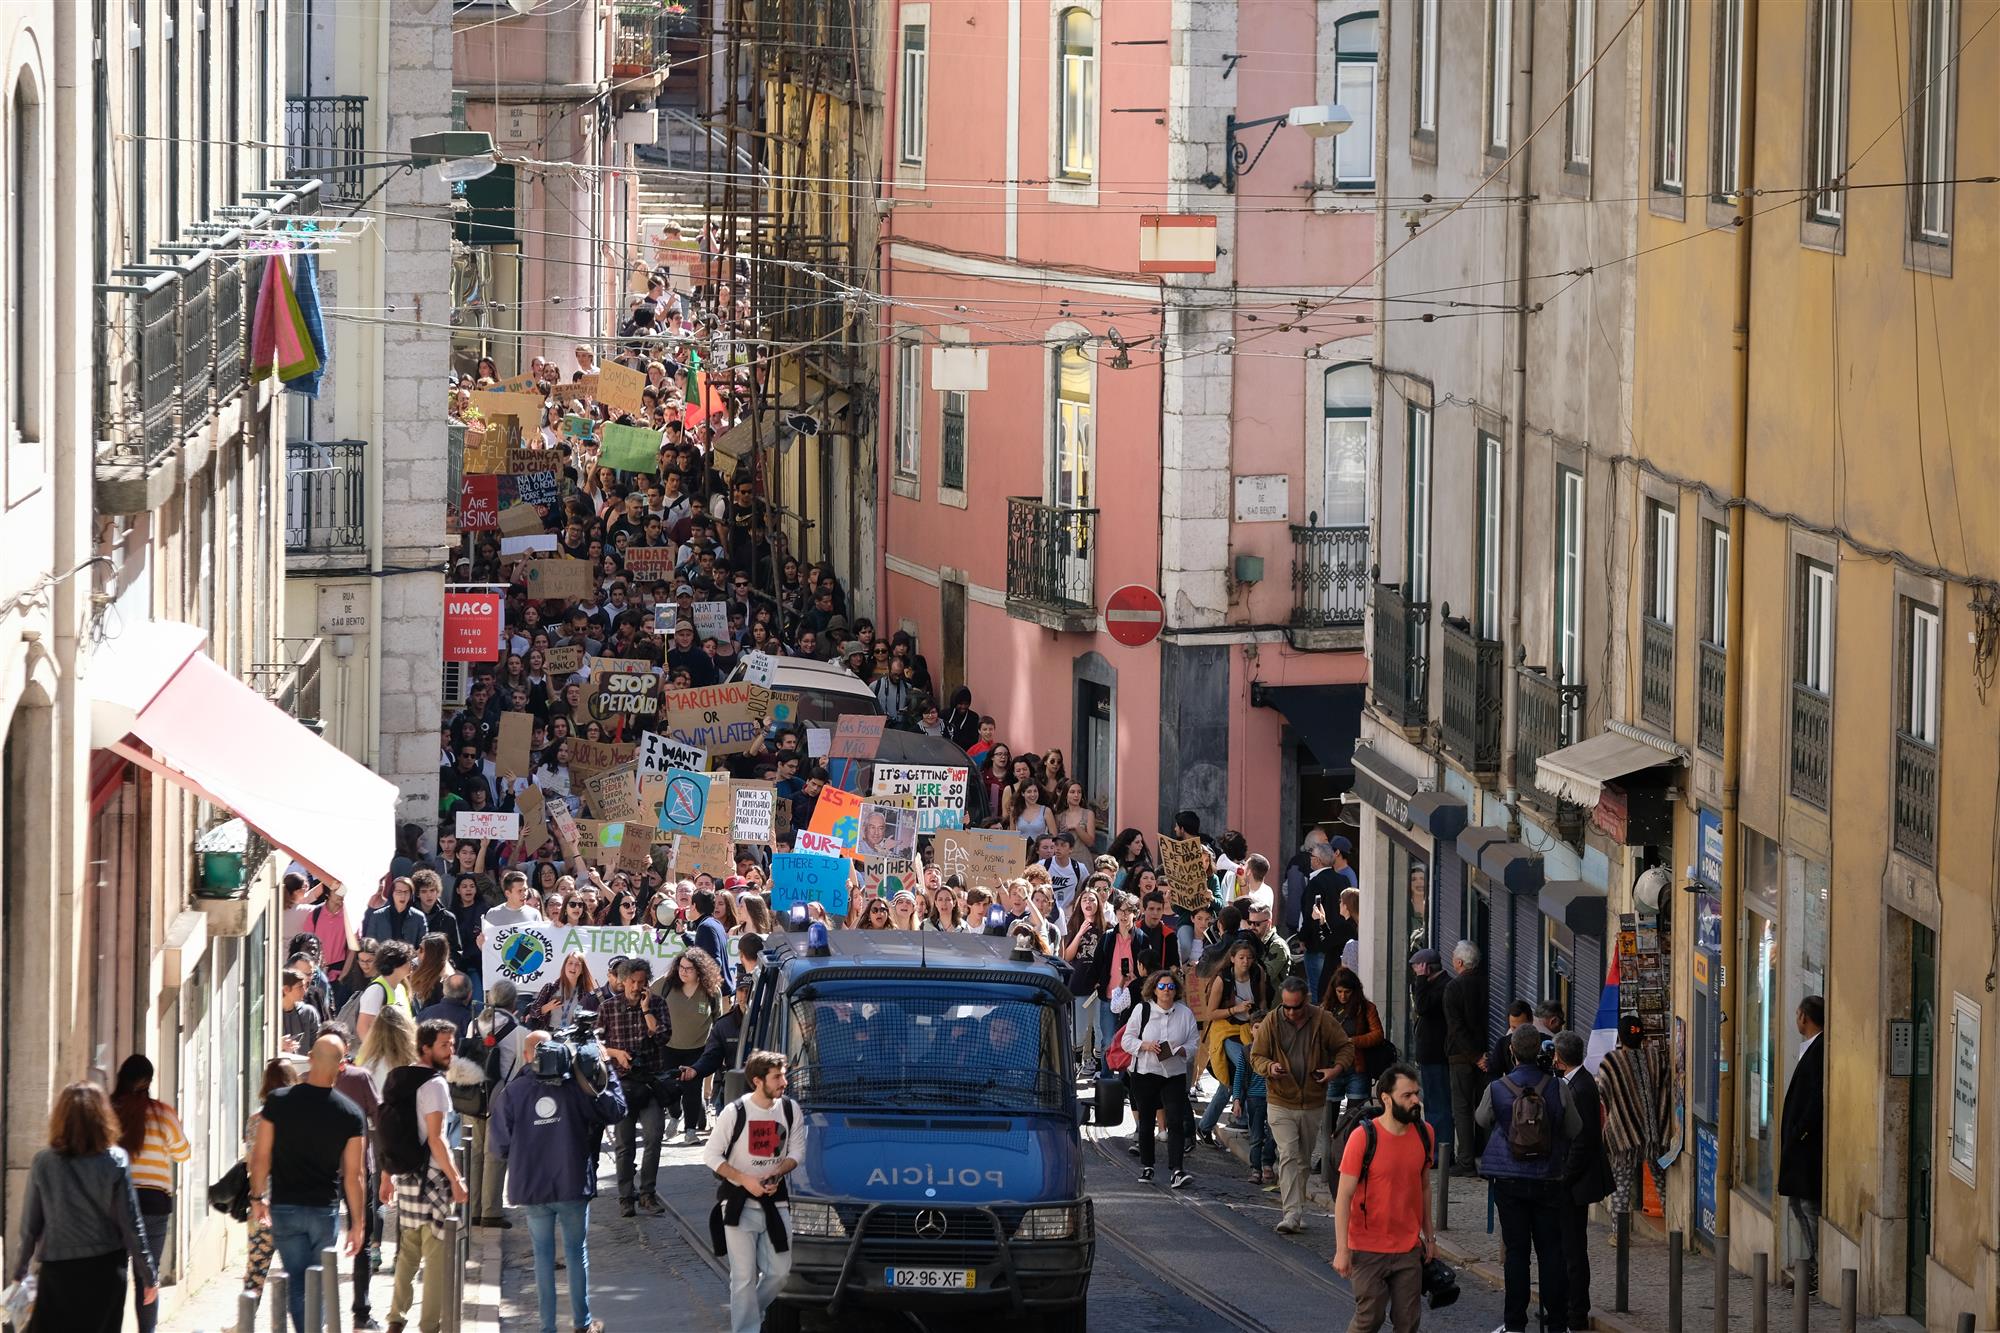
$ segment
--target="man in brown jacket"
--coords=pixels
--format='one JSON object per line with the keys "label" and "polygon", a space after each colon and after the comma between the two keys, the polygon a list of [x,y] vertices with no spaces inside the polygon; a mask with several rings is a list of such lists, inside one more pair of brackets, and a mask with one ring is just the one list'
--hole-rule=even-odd
{"label": "man in brown jacket", "polygon": [[1278,1150],[1282,1217],[1275,1230],[1293,1235],[1305,1230],[1306,1183],[1313,1154],[1322,1139],[1329,1081],[1356,1068],[1356,1053],[1349,1037],[1332,1014],[1310,1003],[1304,978],[1288,976],[1280,987],[1280,1006],[1265,1017],[1254,1032],[1249,1059],[1256,1072],[1267,1080],[1269,1125]]}

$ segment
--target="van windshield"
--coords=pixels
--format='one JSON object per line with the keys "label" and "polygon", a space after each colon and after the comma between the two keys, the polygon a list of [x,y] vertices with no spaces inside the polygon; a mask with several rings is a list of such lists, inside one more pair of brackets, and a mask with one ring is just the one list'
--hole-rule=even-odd
{"label": "van windshield", "polygon": [[988,1107],[996,1110],[1061,1112],[1064,1089],[1054,1011],[1048,1006],[1023,1000],[957,998],[942,994],[911,993],[888,998],[802,997],[791,1002],[791,1090],[804,1104],[879,1107]]}

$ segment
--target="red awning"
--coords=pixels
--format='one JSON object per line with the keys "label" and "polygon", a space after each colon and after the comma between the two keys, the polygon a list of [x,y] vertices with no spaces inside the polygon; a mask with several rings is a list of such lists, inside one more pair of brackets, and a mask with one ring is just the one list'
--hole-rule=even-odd
{"label": "red awning", "polygon": [[357,928],[371,894],[394,856],[395,786],[346,755],[199,652],[193,654],[137,714],[128,737],[107,748],[232,811],[322,878],[346,886],[346,914]]}

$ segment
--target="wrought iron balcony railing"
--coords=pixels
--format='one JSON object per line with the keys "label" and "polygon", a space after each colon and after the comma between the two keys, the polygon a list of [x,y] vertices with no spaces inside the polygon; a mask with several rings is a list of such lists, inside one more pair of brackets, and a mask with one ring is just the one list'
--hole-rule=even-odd
{"label": "wrought iron balcony railing", "polygon": [[330,202],[358,203],[368,190],[361,164],[364,160],[366,96],[337,95],[287,98],[286,108],[287,176],[318,175],[324,182],[323,200]]}
{"label": "wrought iron balcony railing", "polygon": [[1721,758],[1724,749],[1726,670],[1726,655],[1723,649],[1703,640],[1697,648],[1697,744],[1702,751]]}
{"label": "wrought iron balcony railing", "polygon": [[1646,614],[1641,619],[1641,720],[1670,733],[1673,726],[1675,682],[1675,628],[1671,625]]}
{"label": "wrought iron balcony railing", "polygon": [[1516,737],[1516,784],[1525,796],[1549,804],[1548,798],[1539,796],[1535,787],[1536,767],[1541,757],[1577,742],[1587,692],[1583,684],[1565,684],[1541,667],[1524,665],[1517,668]]}
{"label": "wrought iron balcony railing", "polygon": [[1503,710],[1503,644],[1476,636],[1466,620],[1450,618],[1447,607],[1442,621],[1443,671],[1441,732],[1445,748],[1475,773],[1495,773],[1500,768]]}
{"label": "wrought iron balcony railing", "polygon": [[1899,730],[1895,737],[1893,827],[1893,844],[1896,850],[1927,866],[1935,866],[1938,813],[1939,754],[1937,748]]}
{"label": "wrought iron balcony railing", "polygon": [[117,269],[118,282],[100,286],[101,317],[109,334],[111,360],[97,436],[111,445],[115,459],[127,462],[150,463],[172,448],[179,438],[181,353],[181,275],[177,269]]}
{"label": "wrought iron balcony railing", "polygon": [[361,441],[347,440],[330,442],[292,441],[286,444],[286,549],[288,554],[327,555],[365,551],[367,544],[365,509],[367,474],[366,443]]}
{"label": "wrought iron balcony railing", "polygon": [[615,77],[630,78],[653,74],[665,56],[663,27],[664,7],[658,0],[623,0],[616,7],[612,55],[612,72]]}
{"label": "wrought iron balcony railing", "polygon": [[1410,600],[1400,586],[1377,582],[1374,589],[1371,676],[1375,705],[1397,724],[1407,728],[1420,727],[1428,720],[1428,655],[1429,602]]}
{"label": "wrought iron balcony railing", "polygon": [[1094,588],[1095,526],[1099,510],[1051,505],[1030,497],[1010,497],[1008,503],[1007,591],[1008,601],[1065,612],[1088,612],[1095,607]]}
{"label": "wrought iron balcony railing", "polygon": [[1316,629],[1360,625],[1365,619],[1369,571],[1368,526],[1317,527],[1315,514],[1311,524],[1290,526],[1293,553],[1292,574],[1293,603],[1290,622],[1295,628]]}
{"label": "wrought iron balcony railing", "polygon": [[1831,697],[1801,683],[1793,682],[1790,721],[1790,790],[1792,795],[1823,809],[1827,808],[1830,788],[1831,718]]}

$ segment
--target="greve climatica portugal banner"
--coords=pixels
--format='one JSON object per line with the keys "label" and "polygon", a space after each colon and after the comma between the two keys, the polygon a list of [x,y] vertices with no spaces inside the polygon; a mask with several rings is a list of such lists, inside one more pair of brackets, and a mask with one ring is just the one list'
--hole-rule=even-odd
{"label": "greve climatica portugal banner", "polygon": [[606,982],[613,958],[647,958],[655,978],[667,974],[670,964],[686,948],[678,932],[655,928],[552,925],[545,920],[487,929],[483,949],[483,978],[487,985],[504,978],[517,986],[524,997],[531,997],[536,989],[558,976],[564,958],[572,951],[582,952],[596,985]]}

